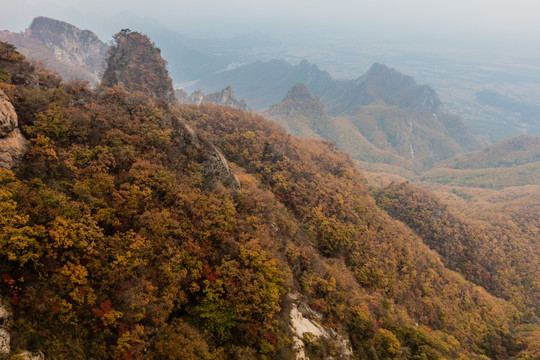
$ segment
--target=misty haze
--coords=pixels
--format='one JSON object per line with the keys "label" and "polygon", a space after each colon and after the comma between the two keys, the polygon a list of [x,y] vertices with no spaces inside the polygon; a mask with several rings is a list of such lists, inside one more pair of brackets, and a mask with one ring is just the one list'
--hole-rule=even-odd
{"label": "misty haze", "polygon": [[530,0],[382,1],[172,1],[141,2],[62,0],[0,0],[0,359],[270,359],[301,360],[334,359],[540,359],[540,3]]}

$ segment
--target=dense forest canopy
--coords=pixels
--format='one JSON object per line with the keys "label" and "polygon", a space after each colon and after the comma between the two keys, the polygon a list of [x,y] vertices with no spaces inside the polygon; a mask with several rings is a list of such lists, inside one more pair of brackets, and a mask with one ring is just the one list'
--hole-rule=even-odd
{"label": "dense forest canopy", "polygon": [[[12,307],[13,317],[10,327],[12,359],[24,349],[43,352],[50,359],[295,359],[290,313],[299,302],[320,316],[320,323],[349,342],[355,359],[534,359],[540,355],[538,316],[538,281],[531,261],[529,271],[519,257],[525,253],[538,262],[537,229],[529,229],[530,242],[514,249],[521,236],[510,237],[513,228],[485,228],[483,232],[445,209],[421,189],[397,184],[372,194],[350,156],[337,150],[331,141],[297,138],[263,117],[232,108],[207,105],[173,105],[168,96],[170,80],[163,72],[163,61],[146,36],[125,30],[117,35],[103,82],[95,91],[83,82],[63,83],[55,74],[29,63],[8,44],[0,43],[0,89],[7,94],[18,115],[19,125],[32,146],[15,171],[0,169],[0,294]],[[328,341],[306,335],[301,341],[311,359],[346,358],[337,336]],[[498,236],[508,238],[499,245]]]}

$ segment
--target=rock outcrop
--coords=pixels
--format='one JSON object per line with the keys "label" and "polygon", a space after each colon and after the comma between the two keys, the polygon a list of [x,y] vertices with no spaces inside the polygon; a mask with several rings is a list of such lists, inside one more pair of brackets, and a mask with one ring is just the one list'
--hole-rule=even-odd
{"label": "rock outcrop", "polygon": [[232,87],[228,86],[221,91],[205,95],[201,89],[194,91],[189,97],[183,89],[176,89],[176,95],[180,103],[187,104],[196,104],[198,105],[204,103],[225,106],[240,109],[246,112],[251,111],[245,99],[239,100],[236,98]]}
{"label": "rock outcrop", "polygon": [[0,31],[0,39],[12,43],[28,58],[43,62],[46,67],[59,73],[64,79],[69,80],[75,78],[88,81],[93,84],[98,84],[103,62],[109,45],[104,43],[92,32],[88,30],[82,30],[68,23],[44,17],[36,17],[29,28],[23,33],[14,33],[7,31]]}
{"label": "rock outcrop", "polygon": [[10,345],[11,337],[8,331],[12,318],[12,312],[8,302],[4,301],[2,297],[0,297],[0,360],[7,356],[10,352]]}
{"label": "rock outcrop", "polygon": [[33,352],[27,351],[29,350],[25,350],[18,354],[18,355],[21,360],[43,360],[46,358],[45,357],[42,351]]}
{"label": "rock outcrop", "polygon": [[345,338],[334,330],[322,324],[322,315],[309,307],[305,302],[301,300],[300,295],[296,293],[291,293],[288,298],[292,301],[290,313],[290,320],[291,330],[293,334],[293,344],[296,355],[296,360],[310,360],[306,347],[306,343],[311,343],[321,342],[327,344],[332,343],[334,348],[339,349],[339,355],[330,359],[338,359],[347,360],[353,358],[353,354],[352,347],[349,340]]}
{"label": "rock outcrop", "polygon": [[106,69],[101,84],[102,87],[111,87],[115,85],[122,85],[130,92],[139,91],[144,93],[156,100],[171,103],[175,103],[176,99],[171,79],[166,68],[166,61],[162,58],[160,49],[156,48],[147,36],[137,32],[133,32],[127,29],[123,29],[114,36],[115,41],[115,45],[111,46],[108,52],[109,56]]}
{"label": "rock outcrop", "polygon": [[[9,332],[9,328],[12,322],[13,314],[9,301],[7,301],[0,296],[0,359],[4,359],[9,358],[11,351],[11,336]],[[23,360],[44,360],[45,357],[42,351],[31,352],[27,350],[20,351],[16,354],[18,359]]]}
{"label": "rock outcrop", "polygon": [[0,167],[11,169],[16,169],[20,161],[28,149],[29,145],[27,141],[18,128],[18,122],[17,115],[14,108],[6,94],[0,90]]}

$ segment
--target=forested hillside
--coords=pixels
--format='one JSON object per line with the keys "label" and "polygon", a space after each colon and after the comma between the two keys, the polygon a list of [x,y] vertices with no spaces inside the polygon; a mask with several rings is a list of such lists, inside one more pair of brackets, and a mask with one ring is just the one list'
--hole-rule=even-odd
{"label": "forested hillside", "polygon": [[[107,76],[96,91],[79,82],[63,83],[47,70],[34,68],[8,44],[0,43],[1,88],[17,112],[20,129],[32,145],[14,171],[0,168],[0,296],[10,310],[11,360],[25,349],[42,353],[48,359],[296,359],[301,351],[311,359],[339,358],[344,359],[533,359],[539,357],[539,327],[534,321],[536,292],[524,292],[520,301],[512,299],[512,291],[520,291],[536,280],[520,274],[520,263],[490,283],[483,276],[484,262],[472,268],[460,258],[471,254],[458,246],[468,243],[451,225],[443,238],[458,244],[449,251],[436,246],[438,229],[417,229],[392,218],[398,213],[386,205],[379,208],[349,155],[339,151],[327,140],[297,138],[263,117],[232,108],[209,105],[174,105],[169,100],[170,78],[163,73],[163,61],[146,36],[125,31],[116,34]],[[320,336],[294,328],[293,314],[300,312],[327,333]],[[412,209],[432,221],[433,203]],[[519,283],[509,290],[502,288],[506,279],[519,279]],[[490,259],[498,253],[481,248]],[[505,257],[520,255],[501,249]]]}

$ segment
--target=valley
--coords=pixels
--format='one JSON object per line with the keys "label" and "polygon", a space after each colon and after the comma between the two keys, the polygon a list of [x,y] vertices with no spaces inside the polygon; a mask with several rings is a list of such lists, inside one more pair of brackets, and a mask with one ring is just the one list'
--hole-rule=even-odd
{"label": "valley", "polygon": [[[54,19],[39,17],[25,33],[0,32],[0,359],[165,359],[248,360],[391,359],[529,360],[540,358],[540,139],[537,135],[536,70],[509,62],[482,64],[483,60],[445,47],[435,57],[407,45],[389,48],[345,37],[339,46],[324,37],[307,44],[300,35],[283,42],[259,33],[227,39],[198,41],[177,35],[154,37],[121,27],[107,46],[94,33]],[[193,83],[183,91],[172,85],[178,82]]]}

